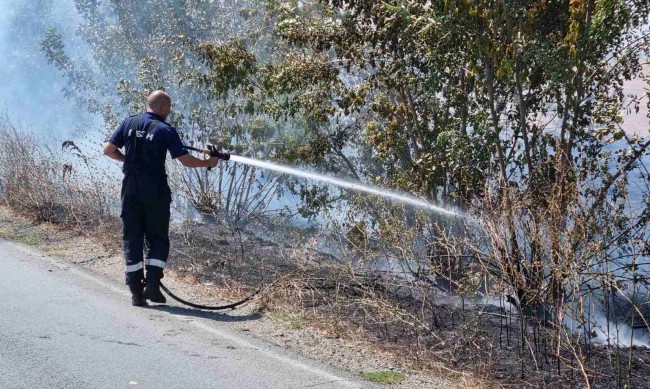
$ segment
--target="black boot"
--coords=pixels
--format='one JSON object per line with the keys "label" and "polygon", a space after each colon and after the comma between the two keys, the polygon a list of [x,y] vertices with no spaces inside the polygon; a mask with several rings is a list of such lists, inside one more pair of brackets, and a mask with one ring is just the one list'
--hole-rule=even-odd
{"label": "black boot", "polygon": [[160,289],[160,279],[148,279],[144,288],[144,297],[152,302],[159,303],[163,304],[166,303],[166,298],[162,293]]}
{"label": "black boot", "polygon": [[140,282],[141,283],[128,284],[130,290],[132,295],[132,306],[148,306],[143,292],[144,290],[144,283]]}

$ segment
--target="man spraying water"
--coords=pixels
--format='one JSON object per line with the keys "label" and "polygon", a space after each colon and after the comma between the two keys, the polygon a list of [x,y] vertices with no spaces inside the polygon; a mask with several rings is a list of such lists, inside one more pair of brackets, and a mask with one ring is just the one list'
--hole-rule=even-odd
{"label": "man spraying water", "polygon": [[[104,155],[123,163],[124,176],[121,195],[124,249],[126,264],[126,282],[132,294],[132,305],[137,306],[147,305],[147,300],[164,304],[166,300],[160,289],[160,283],[169,253],[169,229],[171,194],[167,181],[165,166],[167,152],[187,168],[213,167],[217,165],[219,158],[214,156],[204,160],[191,156],[184,147],[175,128],[165,122],[171,111],[172,99],[161,89],[150,94],[146,103],[147,112],[126,118],[104,145]],[[143,254],[145,242],[147,247],[146,259]]]}
{"label": "man spraying water", "polygon": [[[165,122],[171,111],[171,99],[167,93],[159,90],[150,94],[147,100],[147,112],[127,118],[115,131],[104,146],[104,154],[123,163],[122,208],[124,250],[126,262],[126,281],[132,294],[132,304],[138,306],[146,305],[146,300],[163,304],[166,300],[160,289],[163,272],[169,253],[169,226],[171,195],[165,170],[166,152],[189,168],[205,167],[209,169],[215,167],[219,159],[256,166],[310,180],[319,181],[346,189],[382,197],[449,216],[460,216],[454,211],[440,207],[418,198],[384,189],[304,171],[295,168],[220,152],[214,146],[204,150],[183,145],[175,128]],[[188,149],[210,155],[210,159],[202,160],[188,154]],[[146,258],[142,256],[145,242],[148,248]]]}

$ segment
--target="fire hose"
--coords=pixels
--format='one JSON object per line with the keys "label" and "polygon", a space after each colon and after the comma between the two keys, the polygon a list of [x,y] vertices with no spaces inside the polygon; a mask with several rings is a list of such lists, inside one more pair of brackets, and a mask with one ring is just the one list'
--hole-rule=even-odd
{"label": "fire hose", "polygon": [[[180,303],[190,307],[198,309],[215,311],[222,310],[234,309],[245,304],[262,292],[263,288],[258,289],[243,299],[239,301],[228,304],[213,306],[198,304],[190,302],[179,297],[172,293],[164,284],[160,283],[160,286],[163,291],[173,299]],[[213,145],[206,145],[206,150],[184,145],[183,147],[186,149],[198,152],[227,161],[230,159],[230,154],[224,151],[219,151],[217,147]],[[211,171],[211,168],[207,169]],[[275,283],[274,281],[271,285]]]}
{"label": "fire hose", "polygon": [[160,283],[160,286],[163,291],[173,299],[182,304],[195,308],[205,310],[210,310],[214,311],[231,309],[233,310],[249,302],[259,295],[264,293],[280,282],[296,275],[296,272],[292,272],[283,275],[277,278],[272,282],[263,287],[261,287],[256,290],[243,299],[239,301],[227,304],[216,306],[210,306],[193,303],[183,299],[173,294],[167,287]]}
{"label": "fire hose", "polygon": [[215,306],[210,306],[193,303],[185,300],[179,297],[174,294],[164,285],[160,282],[160,286],[163,291],[173,299],[187,306],[199,309],[206,310],[210,310],[214,311],[231,309],[233,310],[240,306],[245,304],[251,300],[259,294],[263,289],[259,289],[255,291],[242,300],[232,303],[223,305]]}

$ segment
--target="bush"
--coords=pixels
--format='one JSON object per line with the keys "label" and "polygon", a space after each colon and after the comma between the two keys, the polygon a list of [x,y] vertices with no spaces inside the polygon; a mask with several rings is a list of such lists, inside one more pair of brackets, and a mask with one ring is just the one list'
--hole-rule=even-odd
{"label": "bush", "polygon": [[7,119],[0,120],[0,197],[5,204],[14,211],[29,218],[36,223],[48,222],[65,227],[77,229],[87,234],[96,233],[113,235],[118,230],[118,211],[119,187],[117,183],[106,179],[106,173],[99,164],[93,163],[72,141],[66,141],[60,149],[37,142],[34,135],[12,125]]}

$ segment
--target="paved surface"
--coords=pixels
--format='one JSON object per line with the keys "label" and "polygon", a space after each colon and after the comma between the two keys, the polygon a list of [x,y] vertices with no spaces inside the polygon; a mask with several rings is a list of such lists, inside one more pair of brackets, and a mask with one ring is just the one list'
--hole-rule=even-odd
{"label": "paved surface", "polygon": [[[123,286],[25,246],[0,239],[0,388],[234,388],[360,388],[366,386],[348,375],[286,353],[229,328],[224,322],[233,319],[222,315],[169,306],[154,308],[138,308],[130,306],[128,290]],[[257,317],[245,317],[240,320],[255,320]]]}

